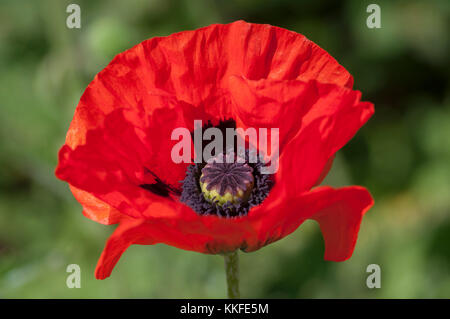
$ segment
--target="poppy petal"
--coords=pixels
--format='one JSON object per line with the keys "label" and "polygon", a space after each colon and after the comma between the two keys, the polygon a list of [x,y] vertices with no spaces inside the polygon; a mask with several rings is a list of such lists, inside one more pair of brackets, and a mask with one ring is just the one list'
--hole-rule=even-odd
{"label": "poppy petal", "polygon": [[233,106],[236,117],[237,127],[241,127],[245,130],[249,128],[262,129],[267,129],[267,146],[260,143],[258,149],[265,154],[273,154],[274,150],[270,150],[270,143],[272,138],[270,129],[275,128],[279,130],[279,153],[288,141],[296,135],[302,124],[302,118],[315,104],[319,98],[317,93],[316,86],[313,82],[306,82],[295,80],[277,80],[269,79],[251,80],[241,77],[234,76],[230,78],[230,92],[233,99]]}
{"label": "poppy petal", "polygon": [[123,216],[120,212],[112,207],[108,204],[100,200],[94,196],[90,193],[81,190],[71,185],[69,185],[71,191],[74,196],[78,202],[82,205],[83,209],[83,213],[86,217],[99,223],[107,225],[120,223],[119,222]]}
{"label": "poppy petal", "polygon": [[[163,90],[175,95],[180,99],[195,106],[200,106],[206,101],[212,102],[213,97],[220,97],[228,85],[229,77],[234,75],[243,77],[253,80],[268,78],[276,80],[300,80],[306,82],[313,79],[325,83],[330,83],[351,88],[353,84],[353,78],[341,65],[324,50],[300,34],[282,28],[264,24],[253,24],[242,21],[238,21],[228,24],[214,24],[197,30],[180,32],[167,37],[152,38],[123,53],[130,52],[130,57],[139,56],[142,63],[142,70],[146,70],[146,85]],[[218,99],[220,106],[208,102],[208,108],[212,108],[217,112],[227,114],[226,100]]]}
{"label": "poppy petal", "polygon": [[[300,34],[282,28],[264,24],[254,24],[239,21],[226,25],[218,25],[210,26],[223,31],[219,38],[226,45],[220,53],[222,58],[217,59],[229,64],[225,79],[231,75],[239,75],[252,80],[267,78],[278,80],[300,80],[306,82],[313,79],[325,83],[330,83],[351,88],[353,83],[353,78],[341,65],[324,50]],[[227,59],[223,59],[224,53]]]}
{"label": "poppy petal", "polygon": [[316,83],[318,92],[319,98],[302,119],[301,127],[296,136],[289,141],[280,156],[280,163],[276,178],[277,182],[287,183],[286,188],[291,197],[308,190],[320,181],[321,176],[333,155],[349,141],[374,113],[373,103],[359,101],[362,93],[333,85]]}
{"label": "poppy petal", "polygon": [[[322,231],[325,243],[325,259],[333,261],[343,261],[351,257],[355,246],[360,225],[363,215],[373,206],[374,202],[370,194],[365,188],[357,186],[346,187],[335,189],[331,187],[325,186],[313,189],[287,201],[283,200],[277,201],[271,206],[262,207],[259,209],[265,209],[267,213],[259,215],[261,218],[260,242],[261,244],[251,248],[247,251],[257,250],[266,244],[280,239],[288,235],[297,229],[305,220],[310,219],[316,220],[319,224]],[[273,209],[280,213],[277,220],[277,215],[268,213],[267,209]]]}
{"label": "poppy petal", "polygon": [[328,174],[332,167],[334,161],[335,155],[334,153],[329,159],[327,162],[314,186],[317,186],[321,184]]}
{"label": "poppy petal", "polygon": [[[100,162],[111,159],[131,176],[142,173],[144,167],[148,167],[165,182],[179,188],[179,181],[183,179],[187,164],[183,163],[175,164],[171,158],[171,149],[178,141],[172,140],[171,135],[174,128],[194,126],[193,124],[185,123],[184,114],[177,109],[182,108],[188,109],[183,102],[178,102],[168,97],[155,97],[154,104],[166,106],[152,110],[151,114],[147,114],[140,108],[117,108],[106,115],[99,112],[94,116],[95,104],[89,109],[81,101],[77,110],[66,138],[66,146],[73,150],[80,146],[87,152],[93,152],[90,157],[96,155]],[[95,123],[89,123],[97,117],[102,118]],[[58,163],[57,174],[62,165]],[[88,144],[88,136],[92,137]]]}
{"label": "poppy petal", "polygon": [[[364,215],[373,205],[374,201],[370,194],[365,188],[356,186],[337,189],[327,188],[316,191],[324,193],[317,196],[315,191],[308,200],[317,211],[309,218],[318,221],[325,241],[325,260],[336,261],[343,261],[351,257],[355,247],[361,222]],[[312,204],[316,199],[319,203]]]}
{"label": "poppy petal", "polygon": [[143,220],[127,218],[121,222],[114,232],[110,237],[107,242],[99,260],[95,272],[95,277],[98,279],[104,279],[109,277],[114,267],[126,249],[132,244],[152,245],[156,243],[150,235],[144,221]]}
{"label": "poppy petal", "polygon": [[[162,125],[161,121],[178,121],[179,112],[172,111],[168,108],[157,112],[157,118],[149,120],[152,124],[147,131],[133,125],[126,117],[126,111],[122,109],[117,109],[106,115],[102,126],[87,131],[84,143],[77,146],[73,149],[67,144],[60,150],[58,166],[56,170],[56,176],[70,183],[73,187],[92,194],[96,198],[109,205],[119,211],[133,217],[148,216],[151,203],[165,200],[159,192],[151,193],[152,188],[144,189],[142,185],[155,185],[159,183],[158,178],[173,185],[173,189],[181,187],[179,181],[184,179],[187,163],[174,164],[170,157],[171,141],[170,143],[171,126]],[[151,139],[145,134],[153,134],[157,135]],[[172,199],[168,192],[166,199]]]}

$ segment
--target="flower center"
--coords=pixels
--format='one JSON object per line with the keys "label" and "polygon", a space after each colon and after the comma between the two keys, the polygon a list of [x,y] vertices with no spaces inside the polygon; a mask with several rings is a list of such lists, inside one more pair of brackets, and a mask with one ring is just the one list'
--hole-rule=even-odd
{"label": "flower center", "polygon": [[[262,169],[265,164],[258,159],[256,163],[250,162],[249,152],[245,150],[245,162],[240,158],[229,152],[225,157],[223,154],[212,158],[205,163],[197,163],[187,166],[186,175],[183,181],[182,192],[179,200],[192,208],[198,215],[214,215],[227,218],[236,218],[246,216],[251,208],[261,204],[268,195],[273,185],[273,180],[270,174],[261,174]],[[231,158],[227,162],[227,156],[234,156]]]}
{"label": "flower center", "polygon": [[231,158],[232,155],[219,155],[208,161],[201,171],[202,173],[199,180],[200,186],[204,197],[207,201],[221,206],[226,203],[237,204],[242,203],[247,201],[253,188],[254,183],[253,168],[246,163],[242,158],[236,157]]}

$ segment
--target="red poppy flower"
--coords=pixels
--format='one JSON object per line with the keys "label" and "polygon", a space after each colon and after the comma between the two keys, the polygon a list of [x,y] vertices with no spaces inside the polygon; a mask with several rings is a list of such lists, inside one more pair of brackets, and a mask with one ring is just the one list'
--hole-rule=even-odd
{"label": "red poppy flower", "polygon": [[[352,255],[363,215],[374,203],[366,188],[355,186],[339,188],[317,187],[330,169],[335,153],[348,142],[374,112],[372,103],[360,102],[361,92],[352,90],[353,77],[325,51],[301,35],[281,28],[238,21],[227,25],[213,25],[193,31],[180,32],[169,36],[149,39],[118,55],[89,85],[80,99],[64,145],[59,153],[57,177],[69,183],[71,191],[83,207],[83,215],[102,224],[119,224],[107,242],[96,269],[96,278],[107,278],[123,252],[132,244],[168,244],[182,249],[214,254],[229,252],[240,249],[248,253],[287,236],[309,218],[319,223],[325,242],[325,260],[344,261]],[[225,122],[241,128],[279,128],[279,169],[275,174],[255,187],[259,200],[248,206],[242,215],[232,217],[196,211],[196,207],[183,192],[188,187],[179,182],[187,180],[195,167],[188,163],[173,163],[170,150],[178,142],[170,139],[173,128],[183,127],[194,131],[193,120],[201,120],[205,125],[221,127]]]}

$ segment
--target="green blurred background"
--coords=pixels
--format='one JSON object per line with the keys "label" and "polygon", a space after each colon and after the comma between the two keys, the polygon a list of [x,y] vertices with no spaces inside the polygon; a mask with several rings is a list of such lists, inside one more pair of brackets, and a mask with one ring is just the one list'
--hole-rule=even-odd
{"label": "green blurred background", "polygon": [[[369,187],[377,203],[363,221],[358,242],[353,257],[344,263],[325,262],[323,242],[318,225],[310,220],[290,236],[251,254],[241,254],[242,297],[332,298],[450,298],[450,111],[449,62],[450,0],[375,1],[381,8],[382,29],[366,28],[366,6],[374,1],[296,0],[222,0],[34,1],[0,0],[0,298],[186,298],[223,298],[226,292],[222,258],[179,250],[165,245],[131,247],[119,262],[110,278],[104,281],[94,280],[94,269],[105,242],[115,227],[101,225],[82,217],[81,207],[72,196],[67,185],[54,177],[58,151],[62,144],[75,108],[84,89],[97,73],[118,53],[148,38],[217,23],[225,23],[243,19],[249,22],[268,23],[300,32],[329,52],[355,76],[355,88],[363,91],[363,99],[375,102],[376,110],[374,117],[338,155],[333,168],[325,183],[337,186],[357,184]],[[66,8],[71,2],[81,5],[82,29],[68,29]],[[81,289],[69,289],[66,285],[66,266],[73,263],[81,265]],[[369,289],[366,285],[366,266],[373,263],[381,265],[381,289]]]}

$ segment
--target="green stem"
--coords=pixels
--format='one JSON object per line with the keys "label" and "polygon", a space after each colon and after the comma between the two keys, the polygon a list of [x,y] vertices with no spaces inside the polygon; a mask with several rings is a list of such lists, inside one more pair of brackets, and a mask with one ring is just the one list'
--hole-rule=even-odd
{"label": "green stem", "polygon": [[239,261],[238,250],[230,253],[224,254],[225,267],[226,275],[228,290],[228,298],[232,299],[236,299],[240,298],[239,285]]}

